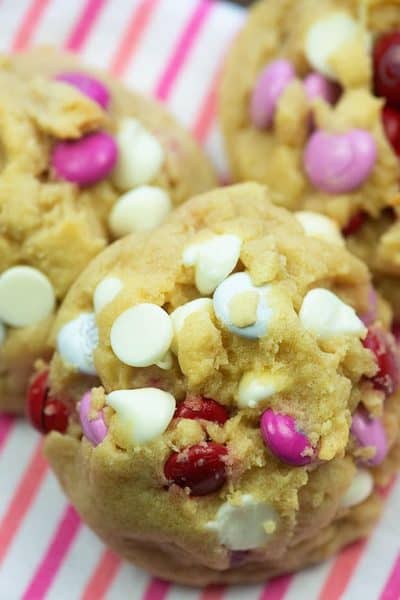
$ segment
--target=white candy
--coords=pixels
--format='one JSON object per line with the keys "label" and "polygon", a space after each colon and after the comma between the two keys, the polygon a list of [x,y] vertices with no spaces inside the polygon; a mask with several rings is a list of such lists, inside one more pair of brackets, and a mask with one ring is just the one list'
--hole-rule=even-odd
{"label": "white candy", "polygon": [[111,347],[116,356],[125,364],[137,367],[147,367],[163,360],[170,347],[173,337],[173,331],[172,322],[167,312],[155,304],[143,303],[126,310],[115,320],[112,326],[110,335]]}
{"label": "white candy", "polygon": [[[356,21],[346,12],[334,12],[325,18],[318,21],[310,28],[306,35],[305,48],[306,57],[313,68],[327,77],[334,79],[336,75],[329,63],[329,58],[360,31],[360,24]],[[371,48],[372,39],[370,34],[365,34],[365,40],[366,50],[369,52]]]}
{"label": "white candy", "polygon": [[107,277],[100,281],[98,285],[96,286],[93,297],[93,301],[95,312],[98,313],[117,296],[123,287],[123,283],[119,278],[113,277]]}
{"label": "white candy", "polygon": [[[223,281],[216,289],[213,298],[214,309],[216,317],[226,326],[228,330],[242,337],[250,339],[257,339],[266,335],[268,327],[272,317],[272,311],[267,301],[271,286],[254,286],[248,273],[244,272],[240,272],[232,275]],[[257,319],[255,324],[244,327],[239,327],[234,325],[231,320],[230,311],[230,305],[235,296],[242,294],[249,291],[253,291],[257,292],[259,299],[256,314]]]}
{"label": "white candy", "polygon": [[293,214],[300,223],[305,231],[306,235],[341,246],[344,246],[344,240],[336,223],[331,219],[323,215],[310,211],[300,211]]}
{"label": "white candy", "polygon": [[174,340],[171,348],[176,354],[177,350],[176,339],[177,335],[184,325],[186,318],[190,315],[196,312],[200,311],[204,311],[211,312],[213,305],[212,300],[208,298],[199,298],[192,301],[190,301],[180,306],[171,313],[170,312],[170,316],[172,323],[174,331]]}
{"label": "white candy", "polygon": [[6,336],[6,329],[3,323],[0,322],[0,346],[3,344]]}
{"label": "white candy", "polygon": [[215,289],[234,269],[239,259],[242,242],[240,238],[235,235],[226,234],[224,235],[217,235],[200,243],[191,245],[186,248],[183,255],[183,264],[186,266],[195,266],[195,282],[197,287],[201,294],[207,295],[212,293]]}
{"label": "white candy", "polygon": [[[270,506],[262,502],[257,502],[250,494],[242,495],[242,502],[240,506],[235,506],[227,502],[221,505],[216,515],[215,521],[208,522],[206,527],[217,532],[220,543],[231,550],[249,550],[263,547],[267,544],[277,525],[277,516],[275,510]],[[265,526],[270,527],[272,531],[268,534]]]}
{"label": "white candy", "polygon": [[111,230],[116,237],[120,237],[134,232],[150,230],[156,227],[162,223],[172,208],[170,197],[163,189],[157,187],[147,186],[142,186],[131,190],[122,195],[114,206],[109,217],[109,225]]}
{"label": "white candy", "polygon": [[56,300],[54,290],[52,285],[48,278],[40,271],[34,268],[27,266],[16,266],[4,271],[0,278],[0,319],[8,325],[15,327],[24,327],[33,325],[48,317],[53,312]]}
{"label": "white candy", "polygon": [[137,186],[147,184],[157,175],[160,170],[164,160],[164,150],[157,138],[143,127],[136,119],[130,118],[126,118],[121,121],[119,130],[116,136],[116,140],[118,145],[118,160],[113,174],[113,178],[117,187],[123,190],[129,190]]}
{"label": "white candy", "polygon": [[144,444],[149,442],[163,434],[167,428],[173,417],[176,406],[175,398],[170,394],[162,390],[155,388],[142,388],[144,389],[122,390],[114,391],[107,395],[107,404],[115,410],[119,419],[125,430],[128,431],[132,442],[138,444]]}
{"label": "white candy", "polygon": [[332,292],[326,289],[321,288],[317,288],[308,292],[304,298],[299,314],[300,321],[306,329],[315,333],[320,338],[327,338],[340,335],[355,335],[359,337],[363,336],[366,332],[366,328],[352,307],[346,304]]}
{"label": "white candy", "polygon": [[273,395],[282,389],[283,380],[278,376],[267,373],[262,374],[250,373],[245,373],[241,379],[238,390],[238,406],[242,408],[255,408],[260,402]]}
{"label": "white candy", "polygon": [[93,358],[93,352],[99,341],[98,330],[94,313],[81,313],[78,317],[64,325],[59,332],[57,338],[57,349],[63,361],[68,364],[76,368],[79,372],[90,375],[96,375],[96,370]]}
{"label": "white candy", "polygon": [[345,508],[349,508],[361,503],[369,497],[374,487],[374,481],[372,476],[368,470],[362,469],[358,469],[352,482],[341,500],[341,506]]}

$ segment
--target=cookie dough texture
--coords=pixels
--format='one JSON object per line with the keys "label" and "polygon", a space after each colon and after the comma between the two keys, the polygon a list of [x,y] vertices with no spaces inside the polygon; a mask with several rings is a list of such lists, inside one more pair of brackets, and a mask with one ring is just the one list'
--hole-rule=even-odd
{"label": "cookie dough texture", "polygon": [[[238,180],[253,180],[265,184],[278,193],[278,203],[293,211],[306,210],[321,212],[334,219],[341,229],[361,210],[367,215],[367,225],[350,238],[349,247],[368,263],[378,281],[394,276],[397,283],[400,272],[399,180],[400,176],[399,161],[386,138],[381,117],[384,99],[375,97],[372,91],[372,52],[367,51],[359,39],[338,49],[335,59],[335,72],[342,91],[339,101],[333,106],[321,99],[309,101],[301,81],[313,70],[306,57],[306,39],[308,30],[320,20],[339,12],[348,14],[371,33],[373,40],[379,35],[399,28],[400,10],[398,2],[382,0],[370,2],[359,0],[261,0],[250,10],[248,20],[234,43],[227,61],[220,92],[220,116],[233,175]],[[310,133],[310,111],[315,127],[336,134],[359,128],[371,133],[377,147],[377,160],[371,174],[362,186],[352,192],[334,195],[319,191],[311,185],[303,166],[303,155]],[[296,78],[286,89],[279,101],[273,126],[265,130],[260,130],[253,126],[250,119],[250,100],[258,75],[268,63],[279,58],[290,59],[296,70]],[[400,316],[400,304],[396,303],[395,309]],[[386,280],[382,289],[388,289]]]}
{"label": "cookie dough texture", "polygon": [[[105,83],[111,94],[110,108],[105,111],[74,87],[53,80],[58,73],[68,71],[89,72],[72,57],[44,49],[39,49],[26,54],[0,57],[0,274],[14,265],[29,265],[39,270],[49,278],[58,300],[62,299],[72,283],[87,264],[110,240],[108,217],[111,208],[121,194],[110,177],[92,186],[81,188],[74,184],[57,179],[50,166],[50,154],[54,141],[62,139],[76,139],[94,130],[105,130],[114,134],[122,117],[134,117],[161,142],[165,155],[163,165],[151,185],[159,186],[168,192],[173,204],[180,204],[190,196],[213,186],[214,178],[210,165],[190,137],[159,105],[148,99],[130,92],[117,82],[97,72],[93,75]],[[35,358],[49,358],[51,350],[46,340],[52,320],[50,316],[31,327],[7,329],[5,339],[0,348],[0,410],[22,411],[26,386]]]}
{"label": "cookie dough texture", "polygon": [[[72,417],[66,434],[51,432],[45,442],[46,454],[69,499],[92,529],[120,555],[158,576],[187,584],[256,582],[321,560],[370,531],[380,511],[379,494],[374,491],[365,501],[348,509],[340,504],[356,473],[355,447],[349,432],[351,416],[365,395],[365,376],[372,376],[376,369],[371,353],[363,347],[358,335],[341,335],[323,340],[304,328],[298,316],[304,296],[315,286],[330,289],[360,314],[366,311],[369,282],[367,268],[344,248],[305,236],[299,224],[287,211],[273,205],[265,188],[256,184],[244,184],[198,196],[178,209],[169,222],[153,232],[121,239],[99,255],[73,285],[58,315],[53,335],[82,312],[93,311],[93,290],[106,277],[118,277],[124,285],[118,295],[96,314],[100,342],[94,352],[97,379],[86,377],[65,364],[58,353],[54,354],[50,369],[51,393],[70,406]],[[272,319],[266,336],[251,340],[232,333],[218,321],[212,309],[199,311],[187,317],[172,346],[171,368],[129,366],[120,362],[110,346],[110,330],[120,314],[138,303],[154,303],[169,312],[201,295],[194,284],[194,268],[183,266],[182,255],[187,248],[214,235],[237,235],[242,241],[237,271],[248,270],[254,284],[274,286],[270,296]],[[92,386],[92,399],[98,410],[105,405],[106,394],[119,389],[158,387],[173,395],[178,405],[188,395],[211,397],[229,410],[230,418],[223,426],[186,419],[174,419],[162,435],[142,445],[128,441],[115,412],[108,405],[103,409],[109,431],[103,442],[95,447],[82,435],[75,405]],[[225,444],[228,449],[228,482],[217,492],[196,498],[174,484],[168,488],[163,467],[170,453],[207,440]],[[223,545],[211,526],[224,502],[239,506],[247,495],[266,505],[272,520],[264,524],[269,533],[267,544],[244,553],[232,551]],[[267,408],[293,415],[318,450],[318,459],[305,467],[290,467],[272,455],[262,442],[259,426],[260,414]],[[369,470],[376,484],[386,482],[394,466],[398,428],[398,402],[389,397],[384,406],[384,420],[391,451],[384,464]],[[239,407],[239,383],[246,373],[260,372],[276,382],[276,391],[251,408]],[[382,398],[368,387],[371,404],[380,415],[383,411]]]}

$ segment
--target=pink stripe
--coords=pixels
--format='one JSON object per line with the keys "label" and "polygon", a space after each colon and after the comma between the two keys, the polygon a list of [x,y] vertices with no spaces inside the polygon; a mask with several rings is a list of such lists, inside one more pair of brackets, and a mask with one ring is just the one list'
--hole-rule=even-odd
{"label": "pink stripe", "polygon": [[88,0],[86,5],[70,35],[65,45],[66,48],[75,52],[81,50],[89,35],[91,30],[101,11],[106,1],[107,0]]}
{"label": "pink stripe", "polygon": [[13,51],[18,51],[22,50],[30,45],[35,30],[50,0],[32,0],[30,7],[26,12],[19,28],[14,37],[14,40],[11,47]]}
{"label": "pink stripe", "polygon": [[390,574],[389,578],[386,583],[384,589],[379,598],[379,600],[400,600],[400,553],[397,558]]}
{"label": "pink stripe", "polygon": [[142,600],[164,600],[168,593],[171,583],[157,579],[152,579],[143,595]]}
{"label": "pink stripe", "polygon": [[15,423],[15,418],[11,415],[0,415],[0,452],[8,440]]}
{"label": "pink stripe", "polygon": [[79,530],[81,523],[78,515],[72,506],[68,506],[64,512],[62,518],[42,560],[25,593],[22,600],[40,600],[44,598],[67,554],[69,549]]}
{"label": "pink stripe", "polygon": [[197,36],[214,6],[214,2],[209,0],[201,0],[197,4],[195,9],[191,17],[178,41],[172,56],[158,85],[155,92],[156,97],[161,100],[166,100],[171,92],[174,83],[197,37]]}
{"label": "pink stripe", "polygon": [[262,592],[259,600],[282,600],[286,594],[293,579],[293,575],[284,575],[273,579],[268,583],[267,583]]}

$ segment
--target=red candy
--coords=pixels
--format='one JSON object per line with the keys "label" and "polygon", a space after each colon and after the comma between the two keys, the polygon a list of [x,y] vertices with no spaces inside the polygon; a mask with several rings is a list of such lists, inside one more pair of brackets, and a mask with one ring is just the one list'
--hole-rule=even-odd
{"label": "red candy", "polygon": [[370,327],[363,343],[364,347],[372,351],[375,356],[379,370],[371,379],[375,388],[384,392],[386,396],[393,394],[397,389],[399,385],[399,367],[400,369],[399,355],[393,337],[377,327]]}
{"label": "red candy", "polygon": [[400,107],[400,31],[394,31],[379,38],[374,49],[374,64],[375,86],[375,93],[379,96],[385,97],[390,105]]}
{"label": "red candy", "polygon": [[202,419],[204,420],[218,423],[222,425],[228,420],[229,416],[228,412],[225,407],[224,407],[212,399],[200,396],[188,396],[177,408],[174,416],[175,418],[196,419]]}
{"label": "red candy", "polygon": [[171,454],[166,463],[164,469],[164,473],[169,482],[184,488],[188,487],[192,496],[203,496],[217,491],[224,485],[227,476],[226,471],[226,459],[228,452],[226,446],[213,442],[205,442],[191,446],[185,449],[180,452]]}
{"label": "red candy", "polygon": [[360,211],[360,212],[354,214],[353,216],[347,224],[342,230],[343,236],[347,237],[354,234],[362,227],[366,220],[366,214]]}
{"label": "red candy", "polygon": [[382,114],[384,127],[386,135],[392,146],[396,154],[400,157],[400,109],[398,110],[394,109],[389,106],[385,106]]}
{"label": "red candy", "polygon": [[45,434],[51,431],[58,431],[62,433],[66,431],[68,424],[68,411],[65,405],[56,399],[48,397],[48,371],[41,371],[33,380],[28,390],[27,397],[27,411],[28,417],[33,427],[41,433]]}

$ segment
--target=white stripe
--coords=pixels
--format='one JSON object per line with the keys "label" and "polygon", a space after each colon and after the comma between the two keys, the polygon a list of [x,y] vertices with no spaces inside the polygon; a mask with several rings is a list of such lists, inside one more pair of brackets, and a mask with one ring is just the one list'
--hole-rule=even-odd
{"label": "white stripe", "polygon": [[221,178],[225,181],[230,178],[228,162],[225,154],[223,150],[224,146],[224,142],[219,128],[215,121],[211,126],[211,127],[205,143],[205,149],[207,154],[209,155],[213,162],[217,172]]}
{"label": "white stripe", "polygon": [[325,561],[323,564],[307,568],[299,574],[295,575],[285,596],[285,600],[310,600],[318,597],[319,593],[322,588],[333,565],[333,561]]}
{"label": "white stripe", "polygon": [[49,473],[45,478],[36,498],[14,539],[2,564],[0,572],[0,598],[9,599],[12,591],[16,598],[21,598],[24,592],[45,554],[66,506],[65,501],[53,476]]}
{"label": "white stripe", "polygon": [[[32,46],[40,44],[56,45],[61,46],[68,35],[77,18],[80,14],[83,4],[82,0],[68,0],[68,11],[62,11],[64,5],[66,0],[51,0],[42,14],[40,21],[35,29],[33,37],[31,41]],[[64,18],[60,18],[61,11]]]}
{"label": "white stripe", "polygon": [[148,28],[144,31],[141,43],[123,75],[123,79],[131,86],[143,93],[152,93],[162,76],[178,40],[190,18],[196,4],[196,0],[186,0],[172,4],[169,0],[161,0],[152,16]]}
{"label": "white stripe", "polygon": [[9,50],[18,29],[22,22],[23,18],[31,3],[31,0],[3,0],[0,6],[1,15],[0,22],[0,51]]}
{"label": "white stripe", "polygon": [[144,571],[133,566],[125,562],[121,568],[120,568],[116,577],[109,589],[106,595],[106,600],[121,600],[127,598],[127,590],[129,590],[129,600],[140,600],[150,580],[148,574]]}
{"label": "white stripe", "polygon": [[249,585],[247,586],[234,586],[230,587],[224,596],[224,600],[257,600],[260,596],[265,585]]}
{"label": "white stripe", "polygon": [[82,527],[73,542],[68,554],[67,560],[64,560],[59,571],[46,596],[46,600],[67,600],[75,598],[79,598],[104,549],[103,545],[94,534],[86,527]]}

